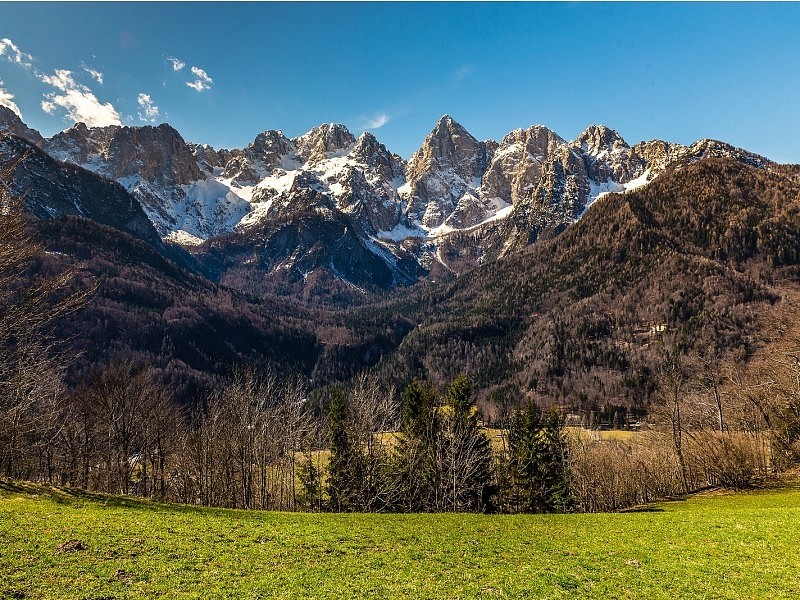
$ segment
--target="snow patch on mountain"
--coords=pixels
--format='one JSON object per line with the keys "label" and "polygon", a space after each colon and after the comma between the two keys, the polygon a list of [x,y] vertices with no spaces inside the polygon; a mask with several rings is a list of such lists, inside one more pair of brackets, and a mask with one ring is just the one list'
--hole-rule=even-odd
{"label": "snow patch on mountain", "polygon": [[187,247],[198,246],[205,242],[204,238],[193,235],[183,230],[176,230],[169,233],[164,239],[172,243]]}
{"label": "snow patch on mountain", "polygon": [[[211,178],[180,186],[185,195],[183,206],[185,210],[186,220],[181,224],[181,229],[190,232],[194,235],[207,237],[230,231],[234,228],[249,211],[249,203],[238,195],[229,187],[214,179]],[[191,221],[190,228],[187,228],[187,221]]]}
{"label": "snow patch on mountain", "polygon": [[590,193],[587,199],[586,205],[579,218],[583,216],[590,206],[603,197],[612,193],[621,193],[637,189],[642,187],[654,180],[657,175],[652,174],[649,168],[640,175],[634,179],[622,184],[610,180],[600,183],[590,180]]}
{"label": "snow patch on mountain", "polygon": [[445,223],[435,228],[431,229],[428,233],[431,238],[436,238],[456,232],[464,232],[477,230],[488,224],[506,219],[514,211],[515,206],[507,203],[503,203],[503,207],[497,210],[487,218],[480,222],[470,226],[461,228],[455,228]]}
{"label": "snow patch on mountain", "polygon": [[377,232],[377,237],[382,240],[398,242],[411,238],[425,238],[429,237],[429,232],[417,225],[410,227],[405,223],[400,223],[390,230]]}

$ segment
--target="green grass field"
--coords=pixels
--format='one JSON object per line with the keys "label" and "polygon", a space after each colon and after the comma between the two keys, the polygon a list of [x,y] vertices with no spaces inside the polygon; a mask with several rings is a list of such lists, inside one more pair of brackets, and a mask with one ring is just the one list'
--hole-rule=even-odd
{"label": "green grass field", "polygon": [[800,598],[800,487],[741,494],[714,494],[650,507],[647,512],[537,516],[296,514],[214,510],[155,504],[132,499],[89,495],[16,484],[0,484],[0,596],[12,598],[363,598]]}

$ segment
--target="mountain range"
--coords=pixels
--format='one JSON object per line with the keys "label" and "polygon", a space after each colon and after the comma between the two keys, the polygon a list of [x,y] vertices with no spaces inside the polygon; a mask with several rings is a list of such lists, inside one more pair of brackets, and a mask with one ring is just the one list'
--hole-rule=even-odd
{"label": "mountain range", "polygon": [[[46,140],[25,125],[13,112],[0,106],[0,128],[28,141],[46,156],[66,164],[78,166],[121,185],[134,198],[163,242],[190,254],[205,275],[216,281],[258,292],[284,286],[301,291],[310,274],[321,270],[331,280],[371,291],[411,284],[428,275],[459,273],[519,249],[542,237],[551,237],[578,219],[594,201],[608,193],[634,189],[650,182],[671,165],[685,165],[704,157],[730,157],[765,169],[771,161],[720,142],[704,139],[688,147],[656,140],[630,146],[611,128],[592,125],[570,143],[542,125],[512,131],[500,141],[478,141],[450,116],[443,116],[408,162],[392,153],[368,131],[357,138],[342,125],[324,124],[292,140],[275,130],[261,132],[247,148],[227,150],[187,142],[169,125],[137,127],[112,126],[88,129],[82,122]],[[26,152],[17,143],[7,151],[7,161]],[[69,207],[50,205],[47,214],[70,214]],[[151,242],[152,232],[138,224],[139,237]],[[39,153],[29,149],[30,160],[46,161]],[[95,208],[72,206],[77,213]],[[41,217],[41,206],[31,212]]]}
{"label": "mountain range", "polygon": [[228,150],[187,142],[170,126],[86,128],[82,123],[46,139],[0,106],[0,167],[11,171],[11,190],[23,197],[50,254],[39,268],[71,267],[102,284],[90,308],[64,327],[63,338],[77,339],[86,364],[119,352],[131,352],[160,366],[184,386],[243,361],[280,359],[323,385],[372,367],[396,383],[421,374],[441,383],[462,371],[470,372],[487,395],[506,386],[564,403],[646,403],[653,360],[651,326],[715,339],[721,355],[749,356],[769,337],[759,315],[793,292],[800,239],[798,170],[719,141],[701,140],[689,146],[656,140],[629,145],[611,128],[593,125],[571,142],[540,125],[512,131],[499,141],[479,141],[448,115],[441,118],[407,162],[365,131],[357,138],[342,125],[324,124],[295,139],[267,130],[245,148]]}

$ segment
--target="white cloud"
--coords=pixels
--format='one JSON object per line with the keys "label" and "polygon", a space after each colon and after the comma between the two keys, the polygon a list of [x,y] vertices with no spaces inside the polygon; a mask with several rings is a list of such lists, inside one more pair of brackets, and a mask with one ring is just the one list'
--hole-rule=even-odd
{"label": "white cloud", "polygon": [[67,117],[75,122],[83,122],[89,127],[97,127],[111,125],[121,125],[120,115],[110,103],[101,103],[88,87],[75,81],[70,70],[59,69],[51,76],[44,74],[39,75],[40,80],[54,87],[57,91],[47,93],[44,100],[41,104],[42,109],[49,114],[53,114],[58,106],[65,109]]}
{"label": "white cloud", "polygon": [[201,92],[211,89],[211,83],[213,83],[213,79],[203,69],[193,66],[192,66],[190,70],[195,77],[195,81],[186,83],[186,85],[200,93]]}
{"label": "white cloud", "polygon": [[453,81],[461,81],[473,72],[473,68],[472,65],[463,65],[456,70],[453,75]]}
{"label": "white cloud", "polygon": [[13,101],[14,95],[9,92],[2,87],[6,84],[0,79],[0,105],[8,108],[13,111],[16,115],[22,119],[22,115],[20,110],[18,106]]}
{"label": "white cloud", "polygon": [[[54,87],[55,91],[46,93],[41,104],[42,111],[53,115],[59,107],[64,109],[68,118],[76,122],[84,122],[90,127],[121,124],[119,114],[111,104],[100,102],[89,87],[75,81],[71,71],[63,69],[56,70],[53,75],[47,75],[34,68],[32,55],[24,52],[8,38],[1,38],[0,43],[0,57],[32,71],[34,76],[44,83]],[[0,104],[7,106],[19,114],[19,109],[13,101],[13,95],[0,88]],[[103,73],[84,65],[81,67],[98,83],[103,84]]]}
{"label": "white cloud", "polygon": [[186,85],[191,88],[196,90],[197,92],[201,92],[205,90],[210,89],[210,86],[201,81],[195,81],[193,82],[187,82]]}
{"label": "white cloud", "polygon": [[192,66],[191,69],[192,74],[196,76],[197,78],[205,81],[209,83],[213,83],[213,78],[209,77],[205,70],[194,66]]}
{"label": "white cloud", "polygon": [[174,72],[181,71],[186,65],[186,63],[175,57],[167,57],[167,61],[171,63]]}
{"label": "white cloud", "polygon": [[0,56],[5,56],[8,61],[17,64],[26,68],[30,68],[32,65],[33,56],[21,51],[19,47],[14,44],[9,38],[2,38],[0,41]]}
{"label": "white cloud", "polygon": [[104,77],[103,73],[99,71],[83,65],[83,70],[88,73],[91,77],[99,83],[102,84],[104,83]]}
{"label": "white cloud", "polygon": [[41,74],[40,79],[44,82],[60,90],[65,91],[72,89],[76,89],[80,87],[87,87],[75,82],[71,71],[63,69],[57,69],[52,76]]}
{"label": "white cloud", "polygon": [[367,120],[367,129],[378,129],[382,127],[390,121],[390,117],[385,113],[379,113]]}
{"label": "white cloud", "polygon": [[143,112],[138,112],[139,121],[150,122],[155,122],[159,115],[159,108],[148,94],[140,93],[137,98],[137,102]]}

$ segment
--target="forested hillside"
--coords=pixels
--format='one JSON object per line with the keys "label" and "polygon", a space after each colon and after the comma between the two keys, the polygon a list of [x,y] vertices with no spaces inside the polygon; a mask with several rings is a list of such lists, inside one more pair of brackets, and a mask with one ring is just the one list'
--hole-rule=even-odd
{"label": "forested hillside", "polygon": [[348,314],[352,323],[380,320],[379,314],[404,314],[416,325],[395,351],[386,354],[379,368],[384,377],[398,380],[425,373],[442,383],[460,372],[472,372],[479,387],[489,390],[510,385],[542,400],[581,406],[615,403],[644,406],[651,395],[661,339],[672,339],[687,351],[702,351],[722,360],[745,360],[772,335],[766,316],[780,312],[785,291],[795,289],[800,261],[800,181],[795,166],[767,172],[727,160],[705,160],[663,175],[644,189],[604,197],[579,221],[555,238],[463,275],[448,284],[424,287],[376,307],[360,309]]}
{"label": "forested hillside", "polygon": [[71,270],[74,274],[69,287],[74,290],[93,289],[85,308],[55,323],[54,333],[73,360],[70,370],[71,382],[79,381],[98,365],[113,359],[125,359],[155,367],[167,385],[186,403],[196,402],[197,394],[215,388],[215,378],[229,375],[235,364],[270,364],[308,375],[313,370],[318,352],[316,336],[307,319],[308,311],[288,303],[261,302],[243,293],[217,286],[166,259],[147,244],[116,230],[79,217],[66,217],[36,222],[37,236],[47,249],[32,270],[31,276]]}
{"label": "forested hillside", "polygon": [[[188,398],[196,385],[213,385],[210,378],[228,373],[234,364],[271,362],[312,377],[315,386],[346,380],[364,369],[374,369],[388,383],[403,385],[415,377],[428,377],[440,387],[460,373],[469,373],[484,399],[493,392],[527,396],[578,408],[616,404],[645,408],[652,392],[660,341],[668,338],[721,359],[744,360],[770,338],[764,315],[780,311],[785,290],[794,289],[800,258],[800,186],[796,167],[782,167],[766,171],[727,160],[706,160],[666,173],[641,190],[606,196],[590,208],[584,217],[557,237],[440,283],[424,282],[387,298],[364,295],[352,309],[321,305],[315,295],[298,298],[249,294],[219,286],[163,257],[156,249],[119,231],[76,217],[37,221],[38,236],[47,248],[38,268],[51,272],[67,267],[78,269],[73,288],[98,285],[86,309],[59,324],[56,332],[81,354],[77,365],[129,356],[155,365]],[[309,289],[325,290],[325,277]]]}

